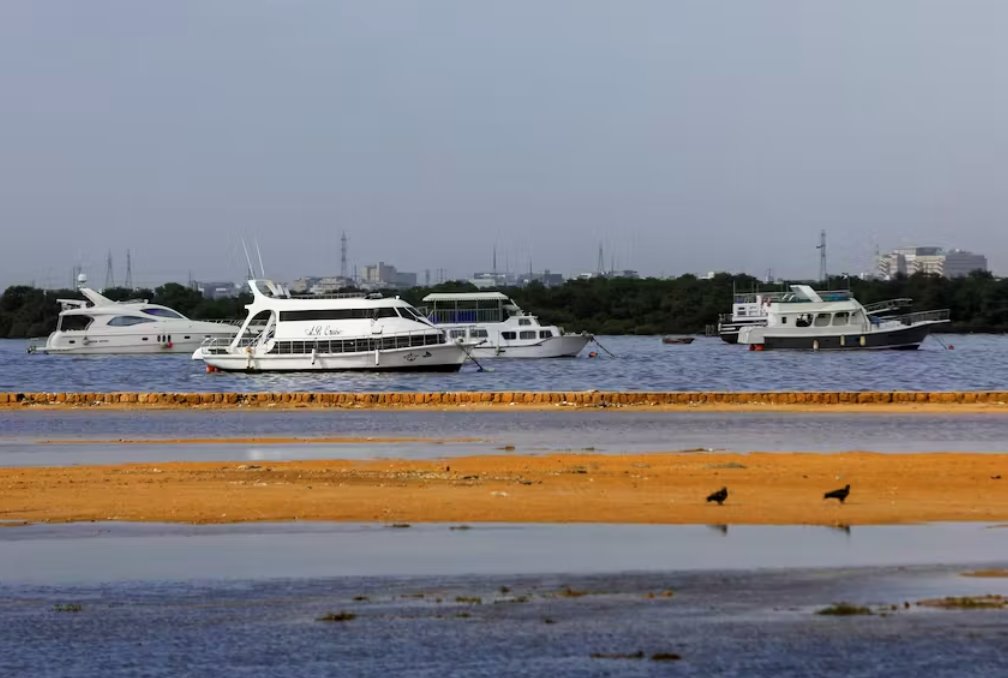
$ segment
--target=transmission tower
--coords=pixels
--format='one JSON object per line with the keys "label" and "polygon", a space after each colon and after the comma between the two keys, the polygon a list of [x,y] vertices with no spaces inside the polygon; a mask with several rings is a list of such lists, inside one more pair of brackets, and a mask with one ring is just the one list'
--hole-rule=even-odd
{"label": "transmission tower", "polygon": [[826,248],[826,231],[821,229],[820,236],[820,242],[817,248],[820,252],[820,256],[819,279],[824,283],[828,283]]}
{"label": "transmission tower", "polygon": [[603,246],[600,241],[598,250],[597,269],[597,273],[599,276],[603,276],[605,272],[605,267],[603,250]]}
{"label": "transmission tower", "polygon": [[347,276],[347,237],[345,231],[343,231],[340,240],[340,277],[345,279]]}
{"label": "transmission tower", "polygon": [[109,250],[107,256],[107,263],[105,281],[105,289],[110,289],[114,287],[113,260],[111,250]]}
{"label": "transmission tower", "polygon": [[126,255],[126,269],[125,276],[124,287],[128,289],[133,289],[133,279],[131,261],[131,252],[127,248]]}

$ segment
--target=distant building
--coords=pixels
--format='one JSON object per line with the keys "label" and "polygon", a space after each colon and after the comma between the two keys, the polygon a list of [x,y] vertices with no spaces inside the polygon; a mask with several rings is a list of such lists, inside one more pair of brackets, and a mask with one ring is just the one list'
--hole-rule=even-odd
{"label": "distant building", "polygon": [[947,278],[963,277],[975,270],[987,271],[987,260],[985,256],[957,249],[947,250],[937,247],[909,247],[895,249],[888,253],[880,255],[877,260],[876,271],[877,278],[890,279],[898,275],[912,275],[916,273],[938,274]]}
{"label": "distant building", "polygon": [[417,284],[417,273],[400,272],[393,266],[380,261],[374,265],[369,265],[365,266],[364,275],[362,281],[363,284],[369,287],[415,287]]}
{"label": "distant building", "polygon": [[228,282],[195,282],[193,286],[207,299],[216,299],[234,297],[238,296],[244,287],[244,283]]}

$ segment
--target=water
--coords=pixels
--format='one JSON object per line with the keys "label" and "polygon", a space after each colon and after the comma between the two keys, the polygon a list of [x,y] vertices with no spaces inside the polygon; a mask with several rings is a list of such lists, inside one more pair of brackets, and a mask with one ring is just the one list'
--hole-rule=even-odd
{"label": "water", "polygon": [[[382,391],[635,390],[677,391],[792,390],[1002,390],[1008,382],[1008,337],[1001,335],[941,335],[941,340],[955,348],[947,351],[935,338],[928,338],[919,351],[866,351],[813,353],[801,351],[750,352],[737,345],[728,345],[716,338],[699,337],[692,345],[663,345],[658,336],[626,336],[598,337],[602,344],[620,357],[613,360],[592,343],[580,358],[551,360],[482,360],[491,369],[482,373],[469,363],[458,373],[381,373],[207,374],[202,363],[183,355],[70,357],[25,354],[25,341],[0,340],[0,390],[11,391],[283,391]],[[586,358],[589,349],[599,352],[598,358]]]}
{"label": "water", "polygon": [[[1006,562],[1002,531],[978,525],[950,525],[853,528],[850,533],[826,528],[727,528],[643,526],[488,526],[462,531],[439,525],[400,529],[353,525],[241,526],[204,527],[98,524],[0,529],[0,675],[108,676],[333,675],[376,676],[593,675],[788,676],[825,675],[998,676],[1008,661],[1003,610],[945,611],[916,606],[921,598],[1008,593],[1008,579],[964,578],[963,571]],[[814,613],[838,600],[871,607],[873,615],[826,618]],[[344,621],[318,620],[340,612]]]}
{"label": "water", "polygon": [[[364,459],[387,458],[428,459],[477,454],[535,454],[561,451],[619,453],[686,450],[839,452],[853,449],[885,453],[942,451],[1004,452],[1008,433],[1008,413],[936,415],[932,414],[719,412],[578,411],[354,410],[348,411],[288,410],[177,410],[132,412],[111,410],[0,410],[0,466],[54,465],[184,461],[276,461],[302,459]],[[208,443],[161,443],[157,441],[188,436],[207,438],[260,438],[256,441]],[[355,439],[344,443],[310,442],[318,437],[342,437]],[[368,437],[402,439],[389,442],[369,441]],[[144,442],[79,442],[84,441],[116,441],[124,439]]]}

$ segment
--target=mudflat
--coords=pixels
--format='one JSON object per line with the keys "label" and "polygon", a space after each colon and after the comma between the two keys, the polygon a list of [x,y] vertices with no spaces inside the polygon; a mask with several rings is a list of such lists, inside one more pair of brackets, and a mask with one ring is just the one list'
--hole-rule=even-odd
{"label": "mudflat", "polygon": [[[6,523],[108,520],[199,523],[306,520],[400,523],[423,522],[568,522],[702,524],[803,524],[826,525],[891,524],[932,521],[1008,521],[1008,453],[927,453],[881,454],[851,451],[842,453],[722,453],[690,452],[607,455],[600,454],[496,455],[457,457],[446,460],[336,460],[273,462],[182,462],[97,466],[0,468],[0,520]],[[851,484],[846,502],[823,498],[824,493]],[[708,494],[727,486],[729,494],[723,505],[705,501]]]}

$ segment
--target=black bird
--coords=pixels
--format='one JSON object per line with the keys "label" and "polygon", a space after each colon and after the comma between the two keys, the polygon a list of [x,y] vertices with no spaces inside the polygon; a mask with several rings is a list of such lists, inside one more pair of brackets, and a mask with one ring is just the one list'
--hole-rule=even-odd
{"label": "black bird", "polygon": [[824,499],[836,498],[842,504],[848,496],[850,492],[850,485],[848,484],[841,488],[824,493]]}
{"label": "black bird", "polygon": [[726,500],[728,496],[728,492],[727,487],[722,487],[721,489],[707,496],[706,501],[709,502],[716,502],[720,506]]}

